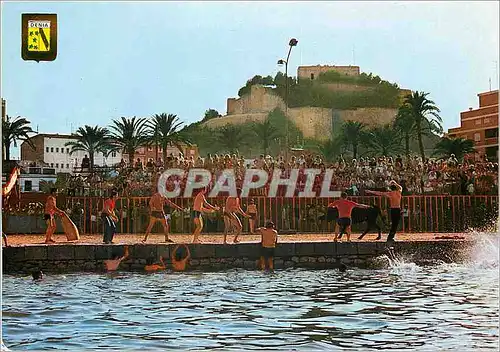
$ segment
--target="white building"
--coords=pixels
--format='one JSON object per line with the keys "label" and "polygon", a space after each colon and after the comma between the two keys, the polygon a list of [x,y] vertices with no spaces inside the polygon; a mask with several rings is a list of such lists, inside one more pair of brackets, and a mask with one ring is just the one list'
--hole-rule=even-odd
{"label": "white building", "polygon": [[[21,145],[21,160],[25,161],[38,163],[42,162],[55,169],[57,173],[65,172],[66,173],[72,173],[75,168],[80,167],[84,156],[88,154],[80,151],[70,154],[71,148],[64,145],[68,142],[77,140],[73,135],[51,134],[38,134],[30,138],[37,149],[33,150],[25,141]],[[101,153],[94,154],[94,166],[111,166],[119,163],[122,158],[122,152],[113,152],[107,158]]]}

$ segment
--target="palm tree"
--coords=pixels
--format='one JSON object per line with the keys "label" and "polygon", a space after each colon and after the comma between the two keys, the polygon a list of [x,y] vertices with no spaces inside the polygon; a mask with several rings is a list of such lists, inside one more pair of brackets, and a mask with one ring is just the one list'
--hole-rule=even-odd
{"label": "palm tree", "polygon": [[388,156],[396,154],[401,148],[401,137],[397,130],[393,129],[389,123],[388,125],[373,127],[366,135],[365,144],[369,152],[375,155],[379,155]]}
{"label": "palm tree", "polygon": [[339,139],[330,139],[317,146],[318,151],[320,152],[326,162],[333,162],[336,156],[340,153],[341,145],[341,140]]}
{"label": "palm tree", "polygon": [[452,138],[444,137],[436,144],[435,148],[434,155],[439,155],[445,157],[450,157],[453,153],[460,162],[466,154],[475,153],[474,144],[472,140],[461,138]]}
{"label": "palm tree", "polygon": [[106,155],[113,150],[112,141],[108,129],[97,126],[84,125],[86,126],[78,128],[74,135],[77,141],[71,141],[64,144],[72,148],[70,150],[70,155],[78,151],[87,152],[90,160],[90,169],[92,172],[94,165],[94,159],[95,153],[102,153]]}
{"label": "palm tree", "polygon": [[264,122],[260,123],[255,123],[252,127],[253,131],[258,139],[262,144],[264,154],[267,154],[268,149],[270,144],[273,140],[282,136],[281,131],[275,126],[271,122],[268,117]]}
{"label": "palm tree", "polygon": [[238,147],[244,146],[245,144],[243,129],[237,125],[226,125],[219,129],[217,136],[217,139],[219,143],[224,149],[230,153],[233,153],[237,151]]}
{"label": "palm tree", "polygon": [[134,161],[134,156],[137,149],[146,145],[150,139],[149,137],[145,118],[137,118],[135,117],[131,118],[121,117],[121,120],[113,120],[113,125],[110,126],[113,145],[121,150],[128,155],[129,165],[132,166]]}
{"label": "palm tree", "polygon": [[342,129],[342,140],[344,145],[352,147],[353,156],[356,160],[357,157],[358,147],[361,143],[363,139],[364,135],[364,131],[366,126],[364,123],[353,121],[348,121],[343,124]]}
{"label": "palm tree", "polygon": [[402,134],[405,144],[405,153],[407,158],[409,158],[411,153],[410,146],[410,139],[416,136],[415,120],[413,118],[412,112],[408,105],[402,105],[399,109],[394,122],[394,128]]}
{"label": "palm tree", "polygon": [[164,163],[167,158],[167,149],[169,145],[173,145],[182,151],[182,143],[190,144],[185,135],[178,133],[180,132],[179,127],[183,124],[176,115],[172,114],[161,113],[154,115],[152,120],[149,124],[149,128],[152,133],[151,142],[155,144],[157,149],[158,144],[162,147],[162,156]]}
{"label": "palm tree", "polygon": [[17,141],[20,140],[25,141],[31,148],[35,149],[35,146],[31,140],[29,134],[34,132],[30,126],[30,122],[25,118],[19,116],[12,120],[8,115],[2,121],[2,141],[4,157],[4,160],[10,161],[10,149],[11,145],[17,146]]}
{"label": "palm tree", "polygon": [[423,161],[425,158],[425,153],[422,136],[426,131],[433,130],[442,130],[441,124],[442,120],[439,114],[440,111],[433,101],[427,98],[429,93],[415,91],[406,97],[404,104],[407,105],[410,110],[415,123],[416,135],[418,139],[420,153]]}

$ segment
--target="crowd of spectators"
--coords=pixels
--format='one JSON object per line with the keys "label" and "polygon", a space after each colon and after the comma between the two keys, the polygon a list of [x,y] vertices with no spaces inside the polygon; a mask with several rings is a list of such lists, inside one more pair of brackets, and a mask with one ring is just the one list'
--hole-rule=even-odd
{"label": "crowd of spectators", "polygon": [[[251,195],[266,195],[274,170],[281,169],[283,178],[289,177],[291,168],[299,169],[296,193],[304,188],[306,180],[305,168],[320,169],[322,173],[316,176],[313,189],[319,195],[325,171],[329,169],[334,170],[330,190],[346,190],[352,195],[364,195],[364,189],[385,189],[392,178],[402,185],[404,194],[448,194],[461,195],[484,194],[498,194],[498,163],[489,162],[486,158],[480,161],[466,160],[459,162],[453,155],[447,159],[428,159],[424,161],[418,156],[406,158],[400,156],[394,157],[362,158],[347,160],[341,156],[332,162],[326,162],[319,155],[305,154],[290,156],[290,161],[286,163],[283,156],[275,157],[261,155],[255,159],[249,159],[236,155],[208,155],[204,158],[200,157],[169,156],[164,164],[161,160],[157,164],[151,159],[144,164],[138,159],[131,167],[123,160],[113,169],[102,172],[73,176],[68,183],[68,192],[72,195],[88,195],[103,196],[106,189],[117,188],[122,196],[150,196],[155,188],[159,176],[166,168],[179,168],[187,171],[192,168],[202,168],[212,172],[212,181],[208,187],[212,187],[224,169],[232,169],[235,175],[237,188],[242,186],[246,170],[251,167],[265,170],[269,176],[269,181],[266,185]],[[181,178],[169,178],[167,187],[172,189],[178,185],[184,190],[188,177]],[[283,192],[284,188],[279,190],[278,196]]]}

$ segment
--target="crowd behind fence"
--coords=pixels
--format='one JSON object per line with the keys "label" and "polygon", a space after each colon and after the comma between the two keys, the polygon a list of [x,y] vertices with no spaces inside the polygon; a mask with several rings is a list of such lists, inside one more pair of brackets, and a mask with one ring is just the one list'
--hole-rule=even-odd
{"label": "crowd behind fence", "polygon": [[[498,196],[461,196],[438,195],[434,196],[405,196],[402,200],[402,218],[399,231],[407,233],[432,232],[461,232],[470,230],[491,231],[496,225],[498,217]],[[252,198],[258,207],[257,226],[263,225],[267,220],[272,220],[277,226],[278,230],[301,233],[333,233],[335,224],[318,220],[327,213],[327,205],[334,200],[330,198],[318,198],[252,197],[242,199],[242,207],[244,211]],[[104,197],[68,197],[66,201],[66,210],[77,226],[82,234],[91,234],[102,233],[102,223],[100,215],[103,205]],[[123,197],[116,200],[116,212],[119,218],[117,229],[119,233],[143,234],[149,221],[149,197]],[[184,211],[168,210],[172,233],[190,233],[194,229],[191,214],[193,198],[178,198],[171,200],[182,207]],[[224,231],[224,223],[221,211],[204,215],[205,223],[204,233],[220,233]],[[389,220],[387,213],[388,201],[385,197],[364,196],[349,198],[357,202],[380,207],[388,226]],[[208,198],[209,203],[223,207],[225,203],[226,197]],[[365,224],[354,224],[353,232],[361,232]],[[157,223],[153,229],[153,233],[162,232],[161,224]],[[243,218],[244,231],[248,231],[248,221]]]}

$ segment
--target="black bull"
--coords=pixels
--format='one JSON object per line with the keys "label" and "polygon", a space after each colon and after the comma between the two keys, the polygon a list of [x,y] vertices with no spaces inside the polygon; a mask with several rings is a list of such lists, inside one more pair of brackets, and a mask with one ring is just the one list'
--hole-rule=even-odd
{"label": "black bull", "polygon": [[[376,228],[378,231],[378,235],[377,239],[381,239],[381,228],[376,221],[380,218],[385,227],[385,220],[380,208],[372,205],[370,208],[354,208],[352,212],[351,218],[352,224],[356,224],[366,222],[367,225],[365,230],[359,238],[362,239],[372,228]],[[336,221],[338,217],[338,212],[337,208],[328,208],[327,213],[328,214],[318,217],[318,221],[325,221],[327,222]]]}

